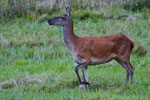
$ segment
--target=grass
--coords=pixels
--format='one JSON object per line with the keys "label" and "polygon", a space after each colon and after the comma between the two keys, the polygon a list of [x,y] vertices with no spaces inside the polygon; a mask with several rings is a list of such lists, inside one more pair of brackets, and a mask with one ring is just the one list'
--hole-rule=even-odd
{"label": "grass", "polygon": [[[125,70],[117,63],[114,61],[105,64],[94,66],[89,66],[88,70],[89,74],[89,82],[91,83],[91,87],[89,90],[76,88],[79,84],[77,77],[74,71],[74,67],[76,66],[75,62],[73,61],[70,53],[64,45],[62,41],[62,37],[61,28],[54,26],[50,26],[45,23],[40,23],[27,20],[23,19],[18,19],[5,24],[0,24],[0,80],[1,82],[9,80],[16,80],[22,77],[28,76],[33,77],[39,78],[43,83],[41,84],[35,83],[19,85],[18,88],[13,87],[9,87],[0,90],[0,99],[3,100],[49,100],[47,99],[54,100],[111,100],[150,100],[150,77],[149,79],[150,71],[150,63],[149,65],[150,57],[150,51],[143,57],[137,56],[135,52],[131,57],[131,62],[135,69],[134,84],[130,85],[130,84],[124,85],[126,73]],[[130,37],[135,40],[135,50],[140,42],[148,51],[150,48],[149,46],[150,42],[150,20],[148,19],[129,20],[107,19],[99,19],[95,20],[88,18],[89,19],[82,20],[74,19],[74,29],[75,33],[79,36],[99,36],[122,32]]]}

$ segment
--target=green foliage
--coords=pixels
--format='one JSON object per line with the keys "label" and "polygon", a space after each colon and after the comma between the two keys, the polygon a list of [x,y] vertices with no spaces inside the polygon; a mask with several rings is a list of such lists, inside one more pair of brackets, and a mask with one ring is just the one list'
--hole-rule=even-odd
{"label": "green foliage", "polygon": [[130,10],[135,11],[144,10],[146,8],[150,8],[150,1],[148,0],[129,0],[129,2],[124,5],[124,8]]}
{"label": "green foliage", "polygon": [[[113,7],[118,8],[116,7],[123,8],[133,10],[133,11],[138,10],[143,10],[147,9],[148,10],[150,6],[149,7],[150,3],[149,0],[138,0],[132,1],[134,0],[128,0],[128,2],[125,0],[88,0],[0,0],[0,23],[3,19],[4,18],[10,18],[12,19],[16,17],[26,17],[32,20],[38,19],[38,16],[49,13],[49,16],[52,16],[54,12],[61,12],[64,10],[64,6],[70,6],[70,8],[74,11],[78,10],[77,13],[80,9],[83,16],[81,16],[81,19],[85,19],[90,16],[91,16],[89,12],[84,12],[84,10],[93,10],[98,9],[103,7],[109,9],[113,9]],[[104,12],[102,13],[103,12],[95,14],[93,16],[100,17],[98,16],[103,17]]]}
{"label": "green foliage", "polygon": [[138,43],[136,47],[133,52],[135,54],[139,56],[145,56],[147,54],[147,50],[145,46],[141,44],[142,43],[138,41]]}
{"label": "green foliage", "polygon": [[104,13],[103,12],[99,13],[97,12],[93,12],[89,10],[78,10],[73,12],[72,11],[73,18],[76,18],[80,20],[85,20],[90,18],[95,21],[104,17]]}

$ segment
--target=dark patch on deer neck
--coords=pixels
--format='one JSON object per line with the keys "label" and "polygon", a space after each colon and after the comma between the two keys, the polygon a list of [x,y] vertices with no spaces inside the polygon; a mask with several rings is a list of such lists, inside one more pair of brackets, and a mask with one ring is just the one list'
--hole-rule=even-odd
{"label": "dark patch on deer neck", "polygon": [[63,39],[65,44],[69,50],[72,50],[73,46],[74,48],[75,41],[77,37],[74,33],[73,28],[73,22],[71,19],[67,24],[67,25],[63,27]]}

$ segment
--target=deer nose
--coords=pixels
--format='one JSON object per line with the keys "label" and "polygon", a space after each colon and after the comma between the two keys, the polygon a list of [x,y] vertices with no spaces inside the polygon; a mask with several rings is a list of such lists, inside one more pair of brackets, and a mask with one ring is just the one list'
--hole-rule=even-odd
{"label": "deer nose", "polygon": [[48,20],[46,20],[46,22],[49,26]]}

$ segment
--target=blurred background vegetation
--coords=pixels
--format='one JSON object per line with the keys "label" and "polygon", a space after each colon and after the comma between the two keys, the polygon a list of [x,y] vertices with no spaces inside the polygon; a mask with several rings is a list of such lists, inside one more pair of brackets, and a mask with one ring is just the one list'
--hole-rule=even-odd
{"label": "blurred background vegetation", "polygon": [[[30,19],[37,19],[39,15],[48,16],[42,14],[48,14],[49,16],[53,15],[54,12],[61,12],[66,5],[71,7],[70,8],[74,11],[81,9],[80,10],[94,10],[102,8],[121,8],[133,11],[138,11],[149,12],[150,10],[150,0],[0,0],[0,18],[1,20],[5,18],[9,18],[22,17],[26,17]],[[80,15],[77,13],[82,13],[82,11],[80,11],[74,14],[75,15]],[[86,13],[85,16],[85,17],[90,15],[87,14],[88,13],[83,11],[83,13]],[[98,15],[102,17],[103,17],[103,14]],[[81,20],[83,16],[82,14],[81,18]]]}

